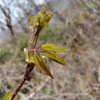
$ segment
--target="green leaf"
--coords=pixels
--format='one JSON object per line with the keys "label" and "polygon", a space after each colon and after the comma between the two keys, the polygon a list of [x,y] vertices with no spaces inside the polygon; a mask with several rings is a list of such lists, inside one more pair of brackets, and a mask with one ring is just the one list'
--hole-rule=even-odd
{"label": "green leaf", "polygon": [[[4,99],[5,100],[10,100],[11,96],[12,96],[12,92],[10,91],[8,91],[5,96]],[[18,98],[16,96],[14,100],[18,100]]]}
{"label": "green leaf", "polygon": [[31,56],[28,62],[30,63],[34,63],[34,58],[32,57]]}
{"label": "green leaf", "polygon": [[33,28],[36,29],[38,28],[39,24],[38,20],[38,16],[34,16],[33,20],[32,24],[33,22]]}
{"label": "green leaf", "polygon": [[30,14],[27,20],[28,25],[32,25],[34,29],[37,29],[39,25],[38,18],[38,16],[33,16],[33,14]]}
{"label": "green leaf", "polygon": [[28,17],[27,21],[28,25],[32,25],[33,19],[34,19],[34,15],[32,14],[31,13]]}
{"label": "green leaf", "polygon": [[29,61],[28,53],[28,49],[26,48],[24,48],[24,52],[26,57],[26,59],[24,60]]}
{"label": "green leaf", "polygon": [[54,11],[50,12],[51,13],[46,14],[46,5],[44,5],[41,10],[40,10],[36,16],[35,16],[32,14],[30,14],[27,21],[28,25],[32,25],[34,29],[36,29],[40,26],[42,28],[47,25],[50,20],[52,17],[54,13]]}
{"label": "green leaf", "polygon": [[32,57],[29,58],[28,53],[28,49],[26,48],[24,48],[24,52],[26,57],[25,61],[28,63],[34,63],[34,58]]}
{"label": "green leaf", "polygon": [[38,19],[40,22],[41,18],[43,18],[46,13],[46,5],[44,5],[43,7],[42,5],[42,9],[38,12]]}
{"label": "green leaf", "polygon": [[51,43],[47,43],[45,44],[44,44],[41,46],[43,50],[48,51],[61,52],[67,52],[69,51],[65,49],[55,45]]}
{"label": "green leaf", "polygon": [[43,51],[42,55],[43,53],[43,55],[48,57],[58,63],[62,65],[66,66],[66,64],[64,60],[58,55],[55,53],[51,51]]}
{"label": "green leaf", "polygon": [[42,19],[41,17],[40,24],[40,25],[42,28],[46,26],[52,17],[54,13],[54,12],[55,11],[51,12],[47,14],[46,13]]}
{"label": "green leaf", "polygon": [[34,57],[34,59],[36,66],[46,74],[52,78],[53,78],[53,76],[49,70],[46,66],[41,57],[39,54],[35,54]]}

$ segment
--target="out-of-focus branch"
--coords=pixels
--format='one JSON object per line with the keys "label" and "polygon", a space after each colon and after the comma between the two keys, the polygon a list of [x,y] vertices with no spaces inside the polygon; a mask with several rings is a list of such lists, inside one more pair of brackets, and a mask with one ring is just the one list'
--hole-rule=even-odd
{"label": "out-of-focus branch", "polygon": [[33,6],[34,6],[36,11],[37,11],[38,13],[39,9],[36,4],[35,4],[33,0],[31,2]]}
{"label": "out-of-focus branch", "polygon": [[35,91],[29,95],[29,96],[24,99],[25,100],[29,100],[30,99],[38,92],[43,88],[50,79],[50,77],[49,77],[45,80],[46,81],[40,84],[42,85],[38,85],[40,86],[35,90],[37,91]]}
{"label": "out-of-focus branch", "polygon": [[[7,26],[10,30],[13,37],[14,36],[13,25],[12,27],[10,14],[11,13],[7,14],[5,10],[2,6],[0,6],[1,10],[5,16],[7,24]],[[10,13],[10,10],[9,11]]]}
{"label": "out-of-focus branch", "polygon": [[[99,17],[100,17],[100,13],[95,9],[90,8],[84,0],[81,0],[81,1],[87,8],[93,12]],[[93,3],[96,4],[97,6],[100,6],[99,4],[100,4],[100,2],[98,3]]]}

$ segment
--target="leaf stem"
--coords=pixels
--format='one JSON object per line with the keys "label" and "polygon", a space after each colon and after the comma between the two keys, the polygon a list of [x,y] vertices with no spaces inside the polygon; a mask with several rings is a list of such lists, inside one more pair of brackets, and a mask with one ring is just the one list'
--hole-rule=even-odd
{"label": "leaf stem", "polygon": [[29,42],[29,51],[35,48],[36,46],[37,41],[39,34],[41,30],[41,27],[39,26],[35,34],[33,35],[32,36]]}
{"label": "leaf stem", "polygon": [[39,25],[37,32],[36,30],[35,36],[34,47],[35,48],[37,43],[38,37],[41,30],[41,27]]}

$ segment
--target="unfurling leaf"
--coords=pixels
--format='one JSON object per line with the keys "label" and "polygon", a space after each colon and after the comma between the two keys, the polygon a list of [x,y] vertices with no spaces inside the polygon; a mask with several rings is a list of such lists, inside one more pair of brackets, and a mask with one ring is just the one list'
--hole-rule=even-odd
{"label": "unfurling leaf", "polygon": [[29,59],[28,55],[28,51],[25,47],[24,50],[24,51],[26,58],[25,60],[28,61]]}
{"label": "unfurling leaf", "polygon": [[54,12],[55,11],[51,12],[47,14],[46,13],[42,19],[41,17],[40,24],[40,25],[42,28],[46,26],[52,17],[54,13]]}
{"label": "unfurling leaf", "polygon": [[53,78],[53,76],[49,70],[46,66],[41,57],[39,54],[35,54],[34,57],[34,59],[36,66],[46,74],[52,78]]}
{"label": "unfurling leaf", "polygon": [[[5,96],[4,99],[5,100],[10,100],[11,96],[12,96],[12,92],[10,91],[8,91]],[[18,100],[17,96],[14,100]]]}
{"label": "unfurling leaf", "polygon": [[36,29],[38,28],[39,24],[38,20],[38,16],[34,16],[33,21],[33,28]]}
{"label": "unfurling leaf", "polygon": [[42,9],[38,12],[38,19],[40,23],[40,19],[43,18],[46,13],[46,5],[44,5],[43,7],[42,5]]}
{"label": "unfurling leaf", "polygon": [[47,43],[45,44],[44,44],[41,46],[43,50],[48,51],[61,52],[67,52],[69,51],[65,49],[55,45],[51,43]]}
{"label": "unfurling leaf", "polygon": [[30,14],[27,20],[28,25],[32,25],[33,23],[32,24],[34,17],[34,15],[32,14]]}
{"label": "unfurling leaf", "polygon": [[66,66],[66,64],[64,60],[58,55],[55,53],[51,51],[45,51],[42,53],[45,57],[46,56],[58,63],[63,65]]}
{"label": "unfurling leaf", "polygon": [[39,25],[38,18],[38,16],[33,16],[33,14],[30,14],[27,21],[28,25],[32,25],[34,29],[37,29]]}
{"label": "unfurling leaf", "polygon": [[29,49],[24,48],[24,52],[26,57],[25,61],[28,63],[34,63],[34,60],[32,56],[31,55],[29,59],[28,50]]}
{"label": "unfurling leaf", "polygon": [[33,26],[34,29],[38,29],[36,28],[41,27],[41,29],[46,26],[52,17],[54,13],[54,11],[47,14],[46,13],[46,5],[44,5],[41,10],[40,10],[36,16],[33,16],[33,14],[29,15],[27,22],[29,26],[30,25]]}

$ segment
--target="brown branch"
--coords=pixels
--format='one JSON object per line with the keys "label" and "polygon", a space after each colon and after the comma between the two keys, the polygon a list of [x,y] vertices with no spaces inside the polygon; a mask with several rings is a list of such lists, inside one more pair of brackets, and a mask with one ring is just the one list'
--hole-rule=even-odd
{"label": "brown branch", "polygon": [[21,88],[29,76],[33,69],[35,65],[36,64],[31,63],[33,64],[27,64],[26,70],[25,74],[23,78],[20,82],[19,84],[13,93],[10,99],[10,100],[14,100],[14,99]]}

